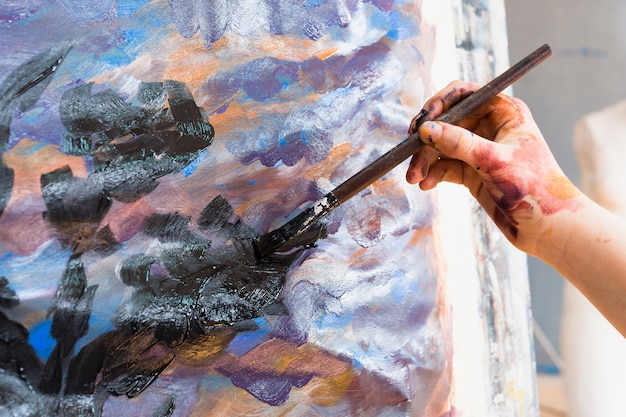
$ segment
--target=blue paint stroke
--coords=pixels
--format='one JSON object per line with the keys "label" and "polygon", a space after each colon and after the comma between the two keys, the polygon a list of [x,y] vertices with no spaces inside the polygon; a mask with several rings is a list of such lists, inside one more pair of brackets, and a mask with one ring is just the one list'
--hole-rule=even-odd
{"label": "blue paint stroke", "polygon": [[200,164],[208,154],[208,152],[205,148],[205,150],[202,150],[194,160],[181,170],[181,172],[186,176],[184,177],[188,177],[191,175],[196,171]]}
{"label": "blue paint stroke", "polygon": [[241,356],[253,348],[259,345],[264,339],[268,332],[268,327],[267,320],[263,317],[252,319],[258,325],[258,329],[238,333],[228,346],[226,350],[237,356]]}
{"label": "blue paint stroke", "polygon": [[52,319],[48,319],[48,320],[37,323],[36,326],[29,330],[29,341],[36,353],[38,357],[45,361],[50,355],[54,347],[56,341],[51,335]]}

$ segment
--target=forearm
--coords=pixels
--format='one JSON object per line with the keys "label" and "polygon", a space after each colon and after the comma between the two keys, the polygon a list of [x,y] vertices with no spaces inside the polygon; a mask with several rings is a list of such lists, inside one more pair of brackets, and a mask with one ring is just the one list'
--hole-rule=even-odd
{"label": "forearm", "polygon": [[577,211],[563,211],[553,215],[552,226],[544,238],[538,244],[536,256],[552,265],[590,300],[598,310],[626,337],[626,222],[584,196],[579,196],[581,204]]}

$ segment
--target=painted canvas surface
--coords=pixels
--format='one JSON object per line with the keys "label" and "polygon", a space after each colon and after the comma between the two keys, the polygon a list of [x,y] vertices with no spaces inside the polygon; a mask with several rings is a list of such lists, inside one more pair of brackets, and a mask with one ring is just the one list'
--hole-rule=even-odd
{"label": "painted canvas surface", "polygon": [[403,138],[411,118],[433,90],[431,65],[438,53],[437,18],[424,19],[423,11],[428,3],[431,16],[451,14],[448,2],[372,0],[285,1],[281,0],[194,1],[128,0],[25,0],[0,3],[0,284],[0,411],[17,416],[78,415],[90,416],[321,415],[445,416],[454,414],[451,332],[442,258],[435,225],[438,216],[429,195],[407,187],[400,167],[331,213],[288,251],[258,260],[251,241],[286,222]]}

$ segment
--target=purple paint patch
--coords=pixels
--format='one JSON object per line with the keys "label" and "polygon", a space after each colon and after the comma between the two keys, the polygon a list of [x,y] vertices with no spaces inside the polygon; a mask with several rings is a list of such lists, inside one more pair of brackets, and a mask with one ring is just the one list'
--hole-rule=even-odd
{"label": "purple paint patch", "polygon": [[6,2],[9,4],[3,4],[0,13],[0,23],[10,23],[28,19],[33,15],[37,13],[38,9],[44,5],[33,5],[15,1],[16,2]]}
{"label": "purple paint patch", "polygon": [[292,342],[297,345],[301,345],[306,343],[308,336],[305,332],[301,331],[295,324],[293,318],[289,316],[281,316],[276,318],[276,322],[273,326],[271,333],[272,337],[277,337]]}
{"label": "purple paint patch", "polygon": [[300,71],[302,75],[302,82],[310,87],[318,93],[322,93],[328,91],[328,82],[326,79],[326,63],[318,58],[312,58],[302,63],[300,67]]}
{"label": "purple paint patch", "polygon": [[298,65],[297,64],[272,58],[265,58],[256,60],[245,66],[245,69],[240,73],[241,81],[241,88],[253,99],[257,101],[263,101],[273,97],[297,78]]}
{"label": "purple paint patch", "polygon": [[[231,376],[231,380],[234,385],[245,390],[258,399],[268,404],[276,406],[284,404],[287,400],[292,387],[296,387],[300,388],[307,384],[312,378],[312,374],[296,375],[282,375],[266,372],[254,372],[245,369]],[[228,373],[222,372],[226,375]]]}
{"label": "purple paint patch", "polygon": [[284,219],[292,213],[301,205],[321,198],[322,194],[314,182],[301,178],[296,180],[289,186],[285,189],[279,192],[273,199],[265,201],[252,203],[245,211],[242,216],[242,220],[247,224],[255,224],[258,230],[263,233],[269,230],[273,223],[278,219]]}
{"label": "purple paint patch", "polygon": [[312,165],[322,162],[328,155],[333,145],[333,135],[358,114],[368,104],[363,99],[364,95],[371,95],[373,100],[395,82],[396,74],[395,59],[388,46],[382,42],[364,47],[351,56],[334,56],[326,60],[315,58],[299,63],[268,58],[254,61],[225,72],[219,73],[205,82],[201,88],[202,94],[210,98],[209,107],[221,112],[232,101],[241,99],[242,92],[253,101],[263,102],[280,100],[279,94],[298,83],[305,95],[307,88],[325,96],[313,105],[307,104],[293,110],[288,114],[265,115],[261,126],[250,132],[240,132],[237,139],[227,144],[228,150],[243,163],[248,164],[258,160],[265,166],[273,166],[282,161],[285,165],[293,166],[303,159]]}
{"label": "purple paint patch", "polygon": [[247,96],[256,101],[264,101],[272,98],[292,83],[298,80],[298,74],[299,64],[293,62],[280,60],[273,58],[262,58],[231,69],[225,72],[219,72],[204,83],[201,90],[217,108],[223,106],[224,102],[229,102],[235,94],[242,90]]}

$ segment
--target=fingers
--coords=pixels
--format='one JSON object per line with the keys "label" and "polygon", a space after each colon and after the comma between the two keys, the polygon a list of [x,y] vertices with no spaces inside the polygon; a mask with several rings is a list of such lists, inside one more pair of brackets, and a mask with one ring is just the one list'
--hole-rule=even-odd
{"label": "fingers", "polygon": [[466,169],[467,165],[458,160],[442,159],[431,165],[426,176],[420,183],[420,188],[423,190],[429,190],[434,188],[439,183],[444,181],[459,184],[464,184],[465,179],[470,177],[469,172],[466,176]]}
{"label": "fingers", "polygon": [[428,112],[429,120],[433,120],[481,87],[479,84],[461,81],[453,81],[443,89],[433,96],[424,104],[423,108]]}
{"label": "fingers", "polygon": [[477,200],[486,211],[488,213],[493,213],[496,209],[496,205],[490,192],[485,185],[485,181],[476,170],[459,160],[449,159],[441,159],[431,165],[427,175],[420,183],[420,188],[425,191],[435,188],[441,182],[447,182],[464,185]]}
{"label": "fingers", "polygon": [[409,125],[408,134],[417,132],[419,125],[426,121],[433,120],[479,88],[480,85],[461,81],[454,81],[428,100],[424,105],[422,111],[415,116]]}
{"label": "fingers", "polygon": [[[476,110],[470,115],[456,124],[461,127],[473,131],[490,140],[494,140],[499,130],[505,126],[515,129],[524,122],[527,117],[527,108],[523,102],[505,94],[500,93]],[[413,118],[409,126],[409,134],[416,132],[420,124],[429,121],[434,120],[481,87],[477,84],[461,81],[453,81],[426,102],[421,112]]]}
{"label": "fingers", "polygon": [[431,165],[438,160],[440,153],[432,147],[426,146],[418,153],[413,156],[406,174],[407,183],[414,184],[421,182],[427,175]]}
{"label": "fingers", "polygon": [[423,141],[433,147],[448,158],[457,159],[466,163],[475,168],[480,166],[480,160],[487,152],[493,143],[463,128],[457,126],[439,122],[426,122],[419,128],[420,137]]}
{"label": "fingers", "polygon": [[419,183],[422,189],[430,189],[440,182],[445,181],[465,184],[474,193],[478,194],[480,181],[469,183],[467,178],[488,178],[492,163],[508,153],[503,146],[508,142],[519,140],[520,134],[507,135],[512,131],[516,133],[525,122],[527,115],[527,108],[522,102],[504,94],[496,96],[465,119],[460,122],[458,126],[434,121],[436,118],[479,88],[478,84],[460,81],[456,81],[451,83],[429,100],[424,106],[424,110],[413,119],[409,128],[409,134],[418,131],[421,140],[430,146],[425,147],[413,157],[406,174],[407,181],[412,184]]}
{"label": "fingers", "polygon": [[482,185],[483,181],[471,167],[461,161],[452,159],[441,159],[431,166],[427,175],[420,184],[420,188],[427,190],[434,188],[439,182],[447,182],[465,185],[476,198]]}

